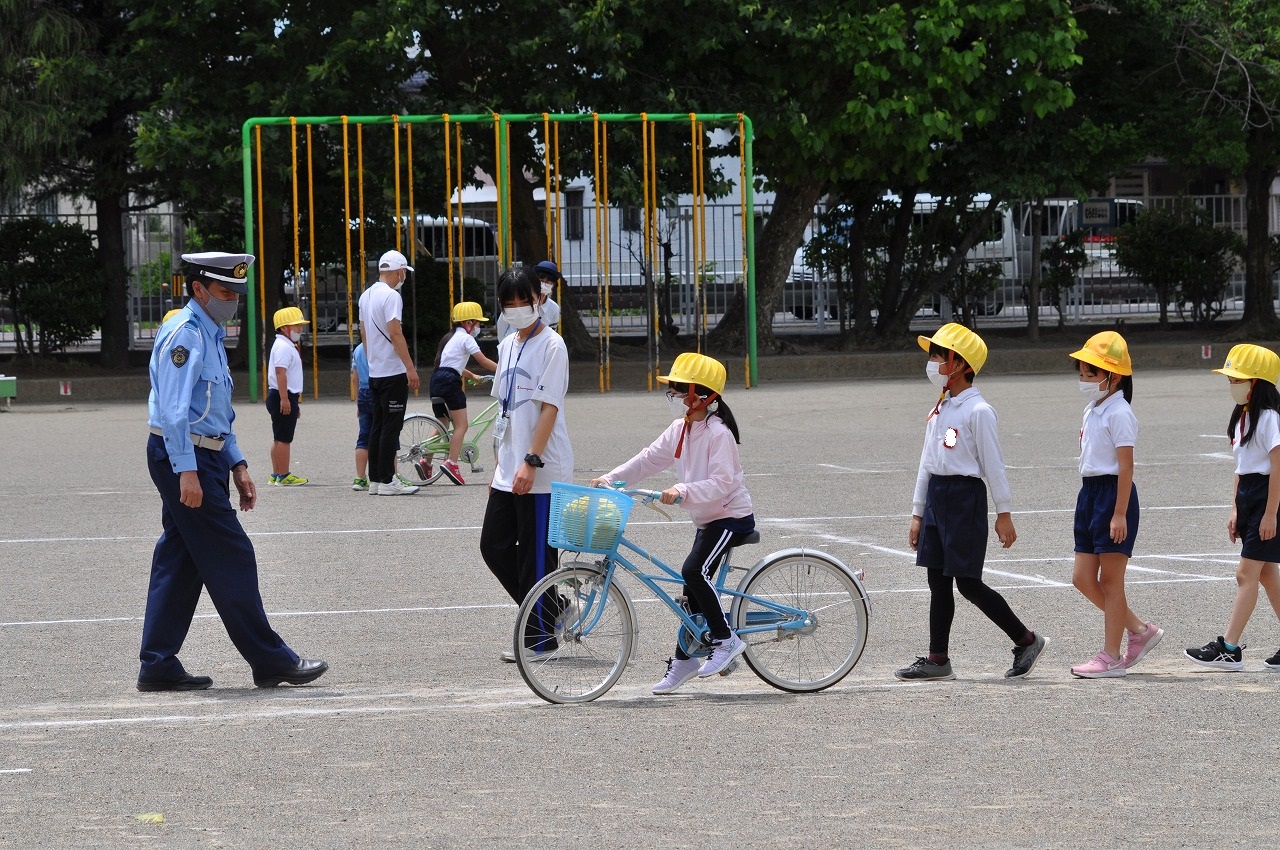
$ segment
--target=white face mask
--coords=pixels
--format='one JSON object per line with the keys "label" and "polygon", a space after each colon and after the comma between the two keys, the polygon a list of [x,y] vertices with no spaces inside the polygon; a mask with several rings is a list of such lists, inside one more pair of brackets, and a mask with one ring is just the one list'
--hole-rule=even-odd
{"label": "white face mask", "polygon": [[545,281],[541,283],[541,292],[543,296],[549,296],[553,292],[554,286],[552,283]]}
{"label": "white face mask", "polygon": [[1230,394],[1237,405],[1243,405],[1247,404],[1252,390],[1252,381],[1241,383],[1229,383]]}
{"label": "white face mask", "polygon": [[665,395],[670,414],[674,418],[684,418],[688,412],[685,402],[686,395],[668,391]]}
{"label": "white face mask", "polygon": [[525,306],[503,308],[503,316],[507,323],[518,330],[522,330],[530,326],[537,320],[538,316],[536,308],[530,305]]}
{"label": "white face mask", "polygon": [[291,329],[286,332],[287,337],[293,342],[296,343],[301,339],[302,335],[301,330],[293,330]]}
{"label": "white face mask", "polygon": [[1105,383],[1105,379],[1103,382],[1097,382],[1079,381],[1079,389],[1081,394],[1085,396],[1088,401],[1094,402],[1099,401],[1106,397],[1110,391],[1099,385]]}
{"label": "white face mask", "polygon": [[926,364],[926,375],[931,384],[943,389],[947,386],[950,376],[940,373],[940,369],[941,363],[937,361],[928,361]]}
{"label": "white face mask", "polygon": [[477,323],[470,329],[469,333],[473,338],[478,337],[481,330],[481,326]]}

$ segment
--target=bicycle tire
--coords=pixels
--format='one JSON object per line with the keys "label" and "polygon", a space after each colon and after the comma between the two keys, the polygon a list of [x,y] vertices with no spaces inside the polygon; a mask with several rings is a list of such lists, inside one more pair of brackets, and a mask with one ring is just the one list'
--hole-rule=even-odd
{"label": "bicycle tire", "polygon": [[[635,639],[634,608],[625,591],[612,581],[604,588],[605,572],[591,567],[570,567],[553,572],[534,585],[520,606],[513,634],[513,645],[520,673],[532,691],[541,698],[552,703],[579,703],[594,700],[609,690],[621,676],[633,652]],[[530,647],[525,635],[547,634],[549,624],[554,635],[546,637],[543,644]]]}
{"label": "bicycle tire", "polygon": [[772,622],[795,621],[761,603],[770,601],[806,611],[813,622],[801,629],[755,632],[741,635],[748,646],[743,656],[754,672],[772,687],[791,692],[815,692],[837,684],[857,663],[866,646],[870,614],[865,592],[851,570],[833,557],[815,550],[793,549],[773,553],[750,570],[740,586],[744,596],[736,598],[731,612],[735,630]]}
{"label": "bicycle tire", "polygon": [[421,486],[433,483],[444,473],[440,462],[448,457],[450,435],[444,425],[431,414],[415,413],[405,417],[400,434],[400,446],[396,454],[396,472],[412,484]]}

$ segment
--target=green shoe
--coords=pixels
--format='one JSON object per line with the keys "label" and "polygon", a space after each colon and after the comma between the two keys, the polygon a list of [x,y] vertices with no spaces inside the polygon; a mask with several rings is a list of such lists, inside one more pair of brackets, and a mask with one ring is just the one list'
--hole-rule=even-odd
{"label": "green shoe", "polygon": [[292,474],[294,473],[289,473],[284,476],[279,477],[274,483],[280,486],[298,486],[307,484],[309,479]]}
{"label": "green shoe", "polygon": [[352,488],[355,491],[368,491],[369,485],[367,478],[356,477],[353,481]]}

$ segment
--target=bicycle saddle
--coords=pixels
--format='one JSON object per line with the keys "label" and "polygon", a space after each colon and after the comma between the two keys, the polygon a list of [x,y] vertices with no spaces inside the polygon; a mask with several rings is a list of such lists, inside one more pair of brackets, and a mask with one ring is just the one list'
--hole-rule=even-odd
{"label": "bicycle saddle", "polygon": [[758,531],[754,530],[744,535],[735,535],[729,544],[729,548],[735,548],[743,545],[756,544],[760,542],[760,536]]}

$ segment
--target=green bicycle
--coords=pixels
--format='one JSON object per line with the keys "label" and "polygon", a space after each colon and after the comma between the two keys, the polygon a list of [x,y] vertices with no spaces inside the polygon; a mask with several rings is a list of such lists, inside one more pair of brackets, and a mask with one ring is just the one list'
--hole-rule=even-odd
{"label": "green bicycle", "polygon": [[[450,443],[453,433],[453,420],[447,416],[445,423],[430,413],[414,413],[405,416],[400,437],[400,448],[396,456],[396,471],[413,485],[427,485],[435,482],[444,473],[440,461],[448,458]],[[485,471],[477,463],[480,458],[479,443],[490,430],[499,413],[499,400],[494,399],[479,415],[471,419],[458,461],[468,463],[472,473]],[[468,381],[469,386],[492,384],[492,376],[482,376],[477,379]],[[432,397],[432,404],[443,404],[443,399]]]}

